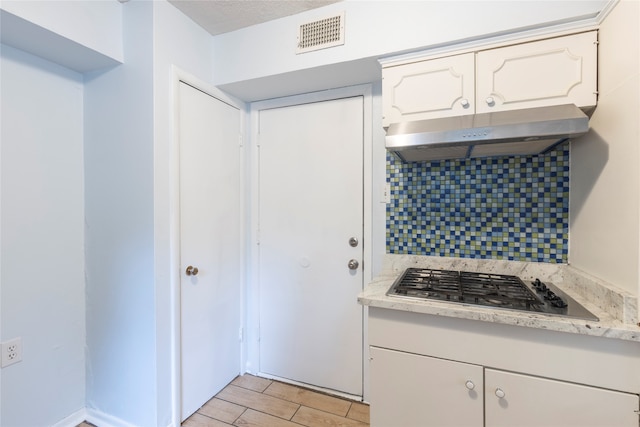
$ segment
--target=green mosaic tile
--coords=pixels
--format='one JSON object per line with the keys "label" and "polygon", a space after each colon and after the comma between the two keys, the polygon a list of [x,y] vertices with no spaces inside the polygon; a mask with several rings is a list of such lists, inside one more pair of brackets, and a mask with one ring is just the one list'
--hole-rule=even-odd
{"label": "green mosaic tile", "polygon": [[473,258],[503,259],[535,262],[566,263],[568,255],[569,151],[569,144],[565,143],[546,155],[484,158],[413,163],[404,163],[387,153],[387,181],[391,187],[391,202],[387,206],[387,227],[386,240],[388,253]]}

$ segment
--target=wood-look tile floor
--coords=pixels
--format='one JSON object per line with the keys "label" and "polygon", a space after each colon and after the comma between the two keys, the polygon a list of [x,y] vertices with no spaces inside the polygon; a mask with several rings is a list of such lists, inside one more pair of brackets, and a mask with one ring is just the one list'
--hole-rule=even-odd
{"label": "wood-look tile floor", "polygon": [[348,400],[280,382],[245,374],[235,379],[182,424],[183,427],[207,427],[240,426],[263,427],[298,427],[302,426],[313,427],[360,427],[369,426],[369,407],[365,404]]}

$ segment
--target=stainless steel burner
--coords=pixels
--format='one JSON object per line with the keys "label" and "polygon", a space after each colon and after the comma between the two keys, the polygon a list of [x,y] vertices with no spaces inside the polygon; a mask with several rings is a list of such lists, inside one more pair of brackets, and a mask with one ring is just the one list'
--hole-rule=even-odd
{"label": "stainless steel burner", "polygon": [[565,316],[598,321],[597,317],[552,284],[545,284],[537,280],[529,286],[516,276],[448,270],[439,270],[424,268],[409,268],[399,277],[386,295],[418,299],[429,299],[450,302],[506,309],[535,312]]}

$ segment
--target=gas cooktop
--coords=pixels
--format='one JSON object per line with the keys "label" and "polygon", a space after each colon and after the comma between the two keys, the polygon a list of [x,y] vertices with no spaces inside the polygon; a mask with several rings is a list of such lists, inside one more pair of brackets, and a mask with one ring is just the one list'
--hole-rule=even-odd
{"label": "gas cooktop", "polygon": [[521,279],[515,276],[485,273],[445,270],[438,270],[426,268],[408,268],[394,283],[386,295],[417,299],[427,299],[496,308],[549,314],[595,321],[600,320],[579,303],[552,284],[544,283],[537,279],[529,284],[525,284]]}

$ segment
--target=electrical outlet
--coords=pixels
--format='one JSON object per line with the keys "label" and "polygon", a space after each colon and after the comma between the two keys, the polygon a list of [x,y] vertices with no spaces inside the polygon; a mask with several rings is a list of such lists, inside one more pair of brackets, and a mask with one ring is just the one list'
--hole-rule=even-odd
{"label": "electrical outlet", "polygon": [[1,358],[1,367],[4,368],[5,367],[21,361],[22,359],[22,345],[21,338],[16,338],[9,341],[3,342],[1,345],[1,349],[2,353]]}

